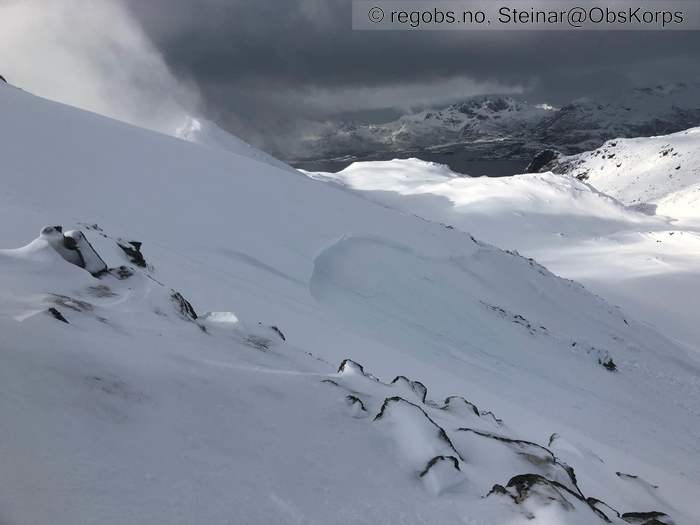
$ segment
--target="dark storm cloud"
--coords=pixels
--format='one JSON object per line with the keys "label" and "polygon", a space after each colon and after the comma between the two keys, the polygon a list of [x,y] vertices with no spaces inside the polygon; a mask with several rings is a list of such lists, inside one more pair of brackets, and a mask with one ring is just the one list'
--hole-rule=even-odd
{"label": "dark storm cloud", "polygon": [[443,103],[481,92],[523,90],[530,98],[557,103],[605,89],[622,89],[629,86],[700,78],[700,32],[608,32],[386,31],[351,31],[351,0],[126,0],[177,75],[195,81],[202,90],[209,114],[241,135],[260,143],[263,135],[281,140],[303,127],[302,123],[368,109],[394,108]]}

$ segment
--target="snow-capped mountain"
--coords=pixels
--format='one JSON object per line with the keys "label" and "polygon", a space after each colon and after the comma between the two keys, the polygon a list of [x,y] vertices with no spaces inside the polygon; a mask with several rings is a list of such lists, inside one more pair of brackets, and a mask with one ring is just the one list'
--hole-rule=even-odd
{"label": "snow-capped mountain", "polygon": [[536,104],[510,96],[476,97],[440,110],[414,113],[385,124],[328,124],[323,131],[308,139],[305,145],[304,159],[329,159],[337,157],[366,160],[382,160],[398,157],[430,155],[430,159],[450,163],[450,157],[458,154],[475,159],[530,158],[541,149],[554,148],[565,153],[572,154],[599,147],[605,141],[612,138],[656,135],[679,131],[700,124],[700,84],[670,84],[647,88],[641,88],[596,99],[585,98],[576,100],[559,108],[544,104]]}
{"label": "snow-capped mountain", "polygon": [[38,98],[0,84],[0,145],[3,160],[0,205],[0,413],[5,431],[0,442],[0,466],[6,481],[0,495],[0,522],[54,524],[251,523],[363,524],[368,523],[640,523],[693,524],[700,513],[696,496],[700,487],[699,360],[672,338],[529,259],[478,241],[460,229],[378,205],[333,184],[316,181],[260,158],[192,144]]}
{"label": "snow-capped mountain", "polygon": [[668,216],[700,219],[700,128],[694,128],[678,133],[647,138],[610,140],[596,150],[572,156],[556,156],[539,168],[540,171],[550,171],[570,175],[587,182],[604,192],[629,205],[635,205],[650,212]]}
{"label": "snow-capped mountain", "polygon": [[538,138],[543,144],[551,144],[568,153],[598,148],[606,140],[616,138],[647,136],[666,134],[686,129],[700,124],[700,85],[674,84],[646,88],[635,89],[630,92],[617,93],[600,100],[584,98],[562,107],[556,114],[544,122]]}
{"label": "snow-capped mountain", "polygon": [[331,124],[317,136],[310,138],[306,146],[309,158],[351,156],[367,156],[440,147],[452,147],[465,143],[506,141],[520,136],[535,127],[554,112],[554,108],[545,104],[536,105],[508,96],[487,97],[482,95],[440,110],[430,110],[409,114],[387,124],[365,125],[350,123]]}

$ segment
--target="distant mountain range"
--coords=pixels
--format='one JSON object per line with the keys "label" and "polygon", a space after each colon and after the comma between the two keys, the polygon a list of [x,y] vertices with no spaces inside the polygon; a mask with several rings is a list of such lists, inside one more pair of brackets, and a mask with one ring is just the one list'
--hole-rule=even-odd
{"label": "distant mountain range", "polygon": [[536,104],[514,96],[485,96],[473,97],[440,110],[428,110],[405,115],[394,121],[382,124],[328,123],[320,132],[304,141],[301,155],[289,161],[295,165],[314,169],[316,164],[336,163],[341,167],[357,160],[378,160],[415,157],[447,164],[461,172],[465,163],[482,160],[529,160],[539,151],[550,148],[566,154],[574,154],[597,148],[611,138],[661,135],[700,125],[700,84],[677,83],[637,89],[607,97],[577,99],[559,108],[546,104]]}

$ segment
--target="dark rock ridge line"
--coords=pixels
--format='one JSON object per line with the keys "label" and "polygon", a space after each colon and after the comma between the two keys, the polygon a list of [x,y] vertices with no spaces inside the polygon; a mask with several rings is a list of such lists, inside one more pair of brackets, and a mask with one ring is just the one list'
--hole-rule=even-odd
{"label": "dark rock ridge line", "polygon": [[424,404],[426,403],[427,389],[424,384],[419,381],[413,381],[402,375],[396,377],[391,381],[391,385],[404,384],[419,397],[420,401]]}
{"label": "dark rock ridge line", "polygon": [[[131,278],[135,273],[135,269],[124,265],[110,269],[82,232],[78,230],[63,232],[63,226],[45,226],[40,233],[40,238],[48,243],[64,260],[87,271],[98,279],[110,276],[120,281]],[[152,276],[153,267],[148,265],[141,251],[142,243],[137,241],[128,242],[110,237],[96,224],[81,223],[85,229],[96,233],[103,238],[112,240],[136,266],[148,269],[142,275],[163,287],[164,285]],[[96,309],[92,303],[60,294],[48,294],[49,303],[55,304],[45,311],[55,319],[70,325],[70,323],[55,306],[63,307],[76,312],[92,312]],[[169,298],[180,318],[193,323],[206,333],[207,329],[194,307],[181,292],[171,289]],[[244,338],[243,343],[260,350],[268,350],[272,344],[272,340],[261,335],[250,334]],[[107,284],[97,284],[87,288],[87,293],[93,297],[102,298],[117,296]],[[267,326],[281,341],[286,342],[286,336],[277,325]],[[108,322],[104,317],[95,316],[102,322]]]}
{"label": "dark rock ridge line", "polygon": [[142,243],[137,241],[118,241],[117,244],[125,254],[129,257],[131,262],[136,265],[145,269],[148,265],[141,251]]}
{"label": "dark rock ridge line", "polygon": [[[505,487],[499,484],[494,485],[487,497],[494,494],[509,496],[515,504],[520,504],[529,498],[534,488],[543,486],[548,489],[554,489],[548,491],[551,498],[563,505],[567,510],[571,510],[575,507],[567,500],[565,495],[569,495],[582,502],[588,506],[599,518],[608,523],[612,523],[606,514],[592,504],[584,497],[570,489],[561,483],[546,478],[538,474],[522,474],[514,476],[510,479]],[[552,491],[555,497],[551,497]]]}
{"label": "dark rock ridge line", "polygon": [[375,422],[381,420],[391,409],[392,405],[404,403],[416,409],[434,426],[438,436],[454,453],[460,460],[464,461],[464,459],[456,448],[444,429],[433,420],[421,407],[398,396],[394,396],[385,399],[378,414],[373,419]]}
{"label": "dark rock ridge line", "polygon": [[452,456],[448,456],[440,455],[432,458],[426,465],[423,471],[419,472],[419,477],[423,477],[427,475],[434,466],[443,462],[451,463],[454,469],[461,472],[459,461],[456,457]]}
{"label": "dark rock ridge line", "polygon": [[[534,494],[544,497],[548,501],[556,501],[569,511],[576,509],[572,501],[581,503],[605,523],[612,523],[606,512],[613,513],[618,519],[642,525],[672,525],[673,521],[664,513],[656,511],[622,513],[600,499],[585,495],[579,486],[577,477],[573,467],[559,460],[552,450],[535,442],[507,437],[503,435],[467,427],[458,427],[454,432],[465,432],[500,442],[510,447],[513,453],[523,456],[536,465],[548,464],[561,470],[567,481],[561,482],[538,473],[524,473],[512,476],[506,485],[495,484],[485,497],[496,495],[507,496],[518,506]],[[339,374],[354,372],[374,382],[387,387],[406,385],[419,394],[425,409],[399,396],[386,397],[372,421],[380,421],[387,417],[398,404],[409,407],[424,418],[427,423],[435,430],[437,438],[455,454],[443,454],[432,457],[418,475],[422,478],[438,465],[448,463],[457,471],[462,472],[463,468],[460,462],[469,465],[444,428],[436,423],[425,410],[452,410],[461,402],[468,411],[479,418],[485,413],[461,396],[448,396],[441,407],[427,398],[427,389],[423,383],[412,381],[404,376],[398,376],[389,384],[383,382],[365,370],[363,366],[350,359],[344,359],[338,370]],[[352,405],[357,404],[364,413],[368,407],[356,390],[344,398]],[[321,382],[345,389],[338,381],[326,378]],[[618,477],[637,480],[636,476],[615,472]],[[553,432],[549,440],[550,447],[559,435]]]}
{"label": "dark rock ridge line", "polygon": [[[491,433],[469,428],[458,428],[457,431],[464,432],[470,432],[483,437],[493,439],[504,443],[526,448],[532,447],[545,454],[549,463],[562,469],[581,498],[585,498],[579,486],[574,469],[570,466],[562,462],[560,462],[553,452],[547,448],[543,446],[533,442],[522,440],[509,438]],[[517,450],[516,453],[523,454],[527,454]]]}
{"label": "dark rock ridge line", "polygon": [[47,311],[53,318],[66,324],[70,324],[68,321],[57,308],[53,307],[49,307]]}
{"label": "dark rock ridge line", "polygon": [[654,512],[631,512],[625,513],[620,516],[623,520],[629,523],[644,525],[671,525],[673,523],[665,513],[652,511]]}
{"label": "dark rock ridge line", "polygon": [[194,322],[199,318],[195,310],[191,304],[181,293],[171,289],[171,293],[170,297],[180,315],[185,319]]}
{"label": "dark rock ridge line", "polygon": [[357,404],[362,412],[367,412],[367,410],[362,400],[358,397],[354,395],[350,394],[345,397],[351,406]]}
{"label": "dark rock ridge line", "polygon": [[[445,399],[442,406],[427,398],[428,389],[422,382],[412,380],[403,375],[397,376],[389,383],[382,382],[379,378],[370,373],[366,372],[362,365],[351,359],[345,359],[341,363],[338,369],[339,374],[354,371],[368,379],[388,387],[404,384],[417,395],[421,402],[425,405],[435,408],[448,411],[453,407],[455,402],[461,401],[473,411],[476,416],[481,417],[488,417],[497,424],[502,424],[502,420],[494,415],[492,411],[481,411],[472,403],[460,396],[450,396]],[[323,382],[330,383],[339,386],[337,382],[326,378]]]}

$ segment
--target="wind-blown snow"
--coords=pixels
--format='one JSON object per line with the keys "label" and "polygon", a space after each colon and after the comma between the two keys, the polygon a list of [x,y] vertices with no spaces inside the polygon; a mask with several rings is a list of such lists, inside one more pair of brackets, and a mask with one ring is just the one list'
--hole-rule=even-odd
{"label": "wind-blown snow", "polygon": [[[31,96],[10,86],[0,85],[0,146],[3,160],[0,204],[0,406],[5,432],[0,443],[0,468],[8,480],[0,496],[0,521],[11,523],[458,523],[590,523],[602,520],[599,509],[614,523],[624,523],[615,512],[583,497],[595,497],[623,512],[664,512],[679,524],[692,524],[699,511],[695,496],[700,486],[700,363],[671,339],[586,291],[580,284],[558,278],[536,262],[477,241],[464,232],[370,202],[341,189],[251,157],[191,144]],[[99,278],[63,258],[52,242],[35,238],[44,226],[61,224],[65,232],[78,229],[111,270]],[[570,461],[581,477],[577,489],[562,462]],[[364,364],[363,368],[337,365],[347,357]],[[602,196],[601,210],[622,208]]]}
{"label": "wind-blown snow", "polygon": [[0,3],[0,72],[9,82],[35,94],[92,111],[143,127],[172,134],[187,115],[198,111],[199,93],[195,87],[180,80],[171,72],[164,58],[121,0],[65,0],[55,1],[35,0],[7,1]]}
{"label": "wind-blown snow", "polygon": [[293,170],[289,166],[268,154],[252,146],[230,133],[225,131],[212,122],[205,119],[198,119],[187,115],[182,124],[175,131],[174,136],[204,146],[224,150],[284,169]]}

